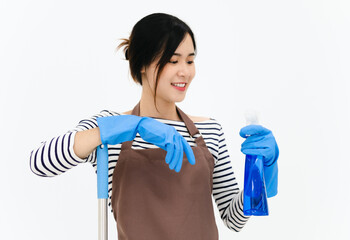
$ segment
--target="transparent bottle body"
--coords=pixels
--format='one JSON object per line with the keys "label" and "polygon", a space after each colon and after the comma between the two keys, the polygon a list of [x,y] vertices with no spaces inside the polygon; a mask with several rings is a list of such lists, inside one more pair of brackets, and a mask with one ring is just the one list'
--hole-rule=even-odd
{"label": "transparent bottle body", "polygon": [[243,211],[245,216],[265,216],[269,214],[268,210],[268,206],[264,175],[264,170],[263,161],[261,156],[251,155],[246,155],[245,167],[244,184],[244,190]]}

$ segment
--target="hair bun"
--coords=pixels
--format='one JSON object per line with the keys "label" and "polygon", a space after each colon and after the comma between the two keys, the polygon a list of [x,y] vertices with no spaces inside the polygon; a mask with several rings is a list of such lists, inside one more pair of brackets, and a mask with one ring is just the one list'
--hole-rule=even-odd
{"label": "hair bun", "polygon": [[118,45],[117,50],[118,50],[123,47],[124,47],[124,52],[126,60],[129,60],[128,47],[129,49],[130,40],[125,38],[119,40],[124,40]]}
{"label": "hair bun", "polygon": [[126,49],[125,52],[125,56],[126,60],[129,60],[128,51],[128,49]]}

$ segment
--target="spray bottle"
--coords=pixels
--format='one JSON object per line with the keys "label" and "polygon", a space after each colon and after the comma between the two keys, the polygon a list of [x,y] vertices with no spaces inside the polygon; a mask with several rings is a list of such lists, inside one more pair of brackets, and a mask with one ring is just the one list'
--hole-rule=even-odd
{"label": "spray bottle", "polygon": [[[250,215],[259,216],[264,216],[269,215],[268,209],[267,196],[264,175],[263,156],[251,155],[246,155],[245,162],[244,188],[243,212],[245,216],[252,216]],[[257,112],[252,110],[248,110],[245,115],[247,123],[247,125],[258,125],[258,116]]]}

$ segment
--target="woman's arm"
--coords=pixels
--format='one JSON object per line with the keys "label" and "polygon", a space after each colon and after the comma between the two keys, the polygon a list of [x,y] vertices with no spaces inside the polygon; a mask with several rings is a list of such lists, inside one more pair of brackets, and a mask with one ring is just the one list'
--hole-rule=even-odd
{"label": "woman's arm", "polygon": [[102,144],[100,137],[100,132],[98,127],[96,128],[95,128],[79,132],[76,133],[74,142],[73,149],[75,153],[79,158],[84,159],[88,157],[96,148],[98,146]]}
{"label": "woman's arm", "polygon": [[99,134],[99,130],[96,119],[98,117],[120,115],[117,113],[104,110],[98,114],[86,119],[80,121],[78,125],[73,129],[62,135],[53,138],[48,141],[43,141],[38,148],[32,150],[30,156],[30,168],[33,173],[39,176],[46,177],[51,177],[59,175],[65,172],[80,163],[89,162],[93,164],[96,162],[96,147],[101,143]]}
{"label": "woman's arm", "polygon": [[217,154],[215,161],[213,176],[213,196],[219,210],[221,218],[226,226],[231,230],[238,232],[244,227],[249,218],[243,214],[243,191],[244,190],[240,191],[235,177],[227,147],[224,133],[220,124],[219,123]]}

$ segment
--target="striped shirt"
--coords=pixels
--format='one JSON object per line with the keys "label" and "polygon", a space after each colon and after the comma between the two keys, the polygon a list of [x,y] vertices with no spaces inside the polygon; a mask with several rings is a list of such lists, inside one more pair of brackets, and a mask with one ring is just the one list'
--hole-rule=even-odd
{"label": "striped shirt", "polygon": [[[181,134],[191,147],[197,146],[194,139],[198,137],[202,135],[208,149],[212,155],[215,164],[213,174],[213,190],[212,194],[220,214],[225,226],[234,231],[239,231],[243,228],[249,217],[243,215],[243,191],[240,191],[232,168],[229,154],[227,149],[225,137],[222,127],[218,121],[212,118],[204,121],[194,123],[200,134],[196,134],[192,140],[184,122],[179,121],[153,118],[168,125],[172,126]],[[79,158],[74,152],[73,148],[75,135],[78,131],[82,131],[98,127],[96,118],[100,117],[122,115],[121,113],[107,110],[102,110],[100,113],[86,119],[81,120],[75,128],[62,135],[53,138],[48,141],[42,142],[39,148],[32,150],[30,156],[30,167],[33,173],[39,176],[46,177],[51,177],[59,175],[79,164],[87,162],[91,163],[97,173],[96,153],[96,149],[85,159]],[[108,204],[111,208],[112,178],[113,174],[121,149],[121,143],[114,145],[108,145],[109,162],[108,163],[109,170],[108,199]],[[143,140],[137,132],[137,134],[132,145],[132,149],[140,149],[157,148],[159,147]]]}

